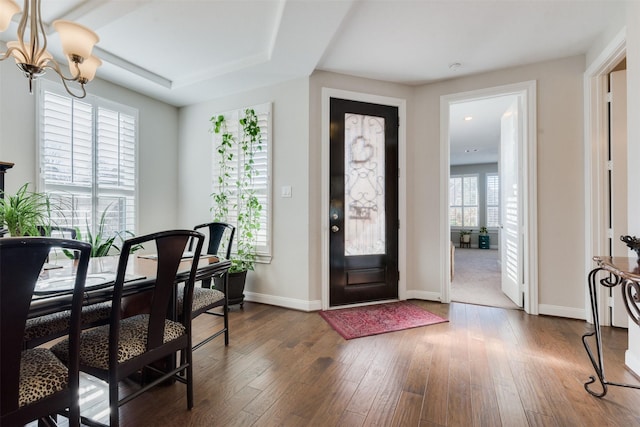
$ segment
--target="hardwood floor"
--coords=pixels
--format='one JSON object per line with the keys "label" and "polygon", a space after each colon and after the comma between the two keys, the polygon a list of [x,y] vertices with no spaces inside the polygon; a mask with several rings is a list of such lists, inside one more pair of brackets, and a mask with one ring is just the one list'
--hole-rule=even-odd
{"label": "hardwood floor", "polygon": [[[195,351],[195,408],[187,411],[184,385],[178,384],[160,387],[123,406],[121,410],[121,426],[134,426],[434,426],[623,426],[640,425],[640,390],[611,387],[603,400],[593,397],[584,390],[583,384],[593,372],[581,342],[581,335],[591,327],[583,321],[541,316],[530,316],[521,311],[455,303],[449,305],[416,300],[412,302],[451,320],[446,323],[347,341],[342,338],[316,313],[306,313],[247,302],[243,311],[236,308],[230,313],[231,342],[226,349],[221,338]],[[627,331],[614,328],[604,328],[606,370],[609,381],[636,382],[634,376],[624,368],[624,352],[627,346]],[[214,320],[210,316],[199,316],[194,325],[196,335]]]}

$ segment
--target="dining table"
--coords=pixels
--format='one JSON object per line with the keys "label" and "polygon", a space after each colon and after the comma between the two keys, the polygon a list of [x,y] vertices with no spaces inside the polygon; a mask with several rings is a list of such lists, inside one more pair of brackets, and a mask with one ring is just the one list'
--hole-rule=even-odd
{"label": "dining table", "polygon": [[[46,263],[36,285],[28,317],[32,318],[70,309],[77,265],[78,261],[64,257],[58,257]],[[91,258],[89,264],[85,285],[83,305],[89,305],[111,300],[120,255],[111,256]],[[156,254],[134,254],[129,254],[123,289],[123,298],[130,298],[133,302],[133,297],[153,287],[156,274],[158,261]],[[203,278],[226,274],[231,265],[231,261],[212,255],[204,254],[198,258],[198,267],[196,275],[196,281]],[[187,281],[190,269],[192,254],[186,251],[182,262],[179,267],[176,279],[177,283]],[[130,302],[129,306],[136,305]]]}

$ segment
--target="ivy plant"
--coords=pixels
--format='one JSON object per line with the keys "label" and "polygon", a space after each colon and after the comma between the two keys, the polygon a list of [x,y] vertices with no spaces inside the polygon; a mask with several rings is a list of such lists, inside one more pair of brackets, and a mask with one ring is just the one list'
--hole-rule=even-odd
{"label": "ivy plant", "polygon": [[[255,154],[262,149],[262,142],[260,138],[260,129],[257,115],[253,109],[245,109],[239,121],[242,131],[238,141],[228,129],[226,118],[222,115],[213,116],[210,120],[212,124],[212,131],[220,136],[220,142],[216,148],[218,177],[216,184],[216,190],[212,194],[214,205],[212,209],[214,221],[229,222],[229,213],[231,207],[237,212],[236,237],[236,255],[232,260],[231,272],[237,272],[255,269],[257,237],[260,227],[260,222],[262,206],[256,194],[254,181],[259,172],[255,167]],[[234,155],[237,151],[240,157],[236,159]]]}
{"label": "ivy plant", "polygon": [[232,178],[232,174],[235,174],[234,155],[234,148],[237,143],[236,139],[232,133],[228,130],[226,118],[222,115],[218,115],[211,118],[213,132],[221,135],[220,142],[216,148],[218,172],[216,191],[211,194],[215,203],[212,209],[213,217],[214,221],[227,221],[231,199]]}
{"label": "ivy plant", "polygon": [[254,182],[259,173],[255,166],[255,154],[263,149],[260,137],[260,129],[257,116],[253,109],[246,109],[243,116],[239,121],[243,131],[240,147],[244,167],[239,175],[238,184],[238,229],[237,250],[239,269],[253,270],[256,259],[257,236],[260,229],[260,222],[262,206],[256,194]]}

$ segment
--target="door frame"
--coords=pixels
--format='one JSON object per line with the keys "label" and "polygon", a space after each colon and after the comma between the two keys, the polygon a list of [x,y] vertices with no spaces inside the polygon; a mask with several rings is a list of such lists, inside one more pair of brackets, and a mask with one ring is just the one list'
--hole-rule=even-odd
{"label": "door frame", "polygon": [[440,203],[441,209],[440,222],[441,259],[443,260],[440,271],[441,283],[441,302],[451,303],[450,250],[451,233],[449,219],[449,180],[450,174],[449,111],[452,104],[497,96],[514,95],[522,96],[523,119],[523,135],[522,148],[523,163],[522,214],[523,257],[524,307],[525,312],[531,314],[539,314],[538,293],[537,186],[537,157],[536,80],[440,96],[440,160],[441,180]]}
{"label": "door frame", "polygon": [[[329,217],[330,195],[329,191],[330,141],[329,127],[330,123],[330,97],[397,107],[399,119],[398,136],[398,166],[399,170],[398,185],[398,216],[400,224],[398,231],[398,268],[400,275],[398,282],[398,300],[406,299],[406,228],[402,225],[407,224],[406,189],[406,100],[403,99],[322,87],[321,158],[321,233],[322,255],[321,260],[322,282],[322,310],[332,309],[329,305],[330,265],[329,248]],[[378,304],[384,301],[377,301],[372,303],[356,304],[351,306]],[[351,305],[342,305],[337,308],[345,308]]]}
{"label": "door frame", "polygon": [[[608,239],[608,230],[605,226],[607,215],[605,211],[607,204],[607,172],[606,168],[607,150],[608,126],[607,95],[608,91],[608,74],[626,55],[626,28],[621,31],[615,37],[591,64],[584,74],[584,142],[585,228],[584,233],[585,239],[584,270],[584,306],[585,318],[589,323],[593,323],[587,277],[590,271],[595,267],[592,257],[596,255],[604,254]],[[600,323],[604,326],[611,326],[611,316],[607,309],[608,289],[600,286],[600,292],[598,296]]]}

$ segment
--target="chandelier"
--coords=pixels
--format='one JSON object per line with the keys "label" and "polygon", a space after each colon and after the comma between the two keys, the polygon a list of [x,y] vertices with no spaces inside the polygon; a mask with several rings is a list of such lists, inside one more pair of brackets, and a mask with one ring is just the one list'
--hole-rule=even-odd
{"label": "chandelier", "polygon": [[[45,28],[41,18],[41,0],[24,0],[24,6],[17,30],[17,41],[8,41],[6,52],[0,54],[0,61],[13,57],[18,67],[29,80],[29,92],[33,94],[33,81],[45,73],[47,69],[51,69],[59,75],[66,90],[73,97],[82,98],[86,96],[85,84],[93,79],[97,69],[102,63],[100,59],[91,55],[92,48],[99,40],[98,36],[91,30],[74,22],[62,20],[53,21],[53,26],[58,33],[60,38],[64,54],[68,61],[69,70],[72,75],[68,77],[64,75],[59,64],[46,49],[47,43]],[[0,32],[4,32],[8,28],[13,16],[21,10],[13,0],[0,0]],[[78,82],[82,93],[73,93],[67,82]],[[26,39],[25,32],[28,28],[28,34]]]}

